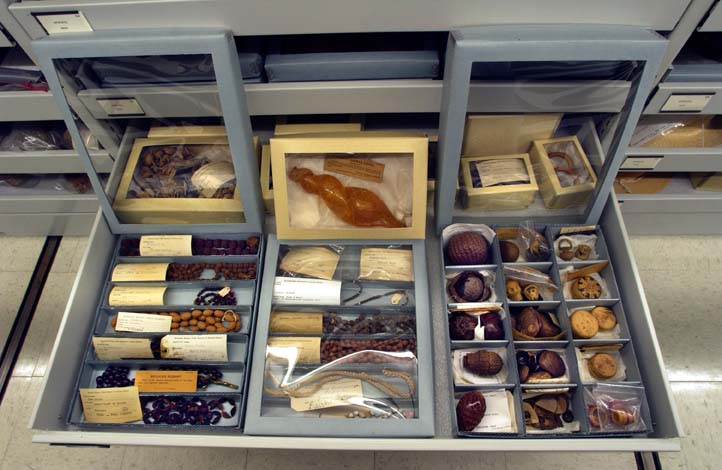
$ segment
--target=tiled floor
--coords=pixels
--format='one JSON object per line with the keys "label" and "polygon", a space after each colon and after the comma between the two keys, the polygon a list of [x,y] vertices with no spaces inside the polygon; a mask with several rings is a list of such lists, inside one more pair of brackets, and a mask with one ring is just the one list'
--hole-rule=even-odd
{"label": "tiled floor", "polygon": [[[89,469],[124,469],[187,470],[232,468],[250,470],[284,468],[299,470],[318,468],[381,470],[432,469],[528,469],[636,468],[633,455],[618,453],[546,454],[462,453],[334,452],[207,449],[189,448],[114,447],[109,449],[52,447],[30,443],[31,433],[27,428],[27,420],[39,392],[54,338],[86,241],[82,238],[64,238],[0,411],[0,470]],[[718,290],[710,285],[722,281],[722,237],[635,237],[632,244],[650,305],[675,396],[687,436],[683,441],[683,453],[662,455],[664,469],[692,469],[717,468],[722,445],[722,349],[722,317],[717,311],[722,305]],[[8,239],[0,236],[0,258],[7,261],[0,268],[0,299],[0,340],[6,335],[42,245],[41,238]]]}

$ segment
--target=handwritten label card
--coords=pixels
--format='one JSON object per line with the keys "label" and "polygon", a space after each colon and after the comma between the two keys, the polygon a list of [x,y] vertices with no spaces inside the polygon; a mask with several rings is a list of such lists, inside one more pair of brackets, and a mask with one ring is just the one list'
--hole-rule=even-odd
{"label": "handwritten label card", "polygon": [[411,250],[383,248],[365,248],[361,250],[360,261],[360,279],[369,280],[404,281],[410,282],[414,280],[413,265],[413,255]]}
{"label": "handwritten label card", "polygon": [[116,265],[113,271],[111,279],[114,282],[149,281],[165,281],[168,267],[170,263],[130,263],[126,264],[120,264]]}
{"label": "handwritten label card", "polygon": [[323,313],[291,312],[272,312],[270,322],[270,333],[277,333],[314,334],[321,334],[323,331]]}
{"label": "handwritten label card", "polygon": [[125,359],[152,359],[153,355],[150,344],[150,338],[129,338],[99,337],[95,336],[92,340],[95,351],[98,359],[106,361]]}
{"label": "handwritten label card", "polygon": [[321,247],[292,247],[280,262],[279,268],[285,272],[301,274],[327,280],[331,280],[335,273],[340,258],[339,254],[327,248]]}
{"label": "handwritten label card", "polygon": [[114,286],[110,292],[108,301],[110,306],[136,306],[140,305],[147,306],[164,304],[164,295],[167,288],[164,286],[155,286],[151,287],[145,286]]}
{"label": "handwritten label card", "polygon": [[136,332],[140,333],[149,332],[169,332],[171,328],[172,320],[171,316],[149,314],[128,312],[118,312],[117,321],[115,328],[116,331],[127,332]]}
{"label": "handwritten label card", "polygon": [[219,335],[212,335],[197,336],[181,335],[167,335],[161,339],[161,357],[164,359],[179,359],[189,361],[211,361],[228,362],[227,341],[227,335],[223,334]]}
{"label": "handwritten label card", "polygon": [[[320,363],[320,347],[321,337],[270,337],[268,340],[268,353],[273,356],[285,358],[291,358],[295,357],[297,363],[311,363],[316,364]],[[274,351],[274,348],[282,348],[286,351]]]}
{"label": "handwritten label card", "polygon": [[88,389],[83,388],[79,389],[85,420],[90,423],[128,423],[138,421],[142,419],[142,412],[141,408],[138,387],[127,387],[96,388]]}
{"label": "handwritten label card", "polygon": [[192,256],[192,235],[146,235],[140,238],[140,256]]}

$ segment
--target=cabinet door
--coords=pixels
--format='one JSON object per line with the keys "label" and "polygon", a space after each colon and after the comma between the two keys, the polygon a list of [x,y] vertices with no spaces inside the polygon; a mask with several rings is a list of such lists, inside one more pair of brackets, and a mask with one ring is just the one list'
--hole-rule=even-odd
{"label": "cabinet door", "polygon": [[[258,150],[253,143],[238,59],[232,36],[226,32],[213,30],[188,32],[109,32],[74,35],[72,39],[49,38],[34,42],[41,65],[60,108],[113,233],[192,232],[245,231],[258,232],[261,226],[260,191],[258,179]],[[116,162],[107,180],[100,177],[104,169],[97,167],[89,157],[95,145],[107,151]]]}
{"label": "cabinet door", "polygon": [[547,223],[597,223],[628,143],[666,46],[666,41],[655,33],[630,27],[601,26],[525,25],[516,27],[494,26],[464,29],[451,32],[447,48],[436,173],[435,213],[438,231],[453,221],[483,220],[488,223],[517,223],[524,220]]}

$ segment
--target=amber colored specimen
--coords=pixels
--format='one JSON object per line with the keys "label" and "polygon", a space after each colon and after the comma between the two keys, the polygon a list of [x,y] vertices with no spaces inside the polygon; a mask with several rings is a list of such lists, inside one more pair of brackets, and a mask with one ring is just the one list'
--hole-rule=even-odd
{"label": "amber colored specimen", "polygon": [[364,188],[345,186],[334,176],[324,174],[316,175],[308,168],[296,167],[290,171],[289,178],[300,185],[306,192],[318,195],[334,214],[348,224],[359,227],[371,227],[402,228],[406,225],[395,218],[384,202],[374,193]]}

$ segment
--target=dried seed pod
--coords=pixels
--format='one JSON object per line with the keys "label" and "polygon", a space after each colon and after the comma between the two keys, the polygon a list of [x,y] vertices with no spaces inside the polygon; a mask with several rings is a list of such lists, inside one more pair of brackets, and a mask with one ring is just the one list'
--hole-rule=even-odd
{"label": "dried seed pod", "polygon": [[537,361],[540,368],[547,372],[553,377],[559,377],[565,374],[566,368],[564,361],[558,353],[548,350],[542,350],[537,356]]}
{"label": "dried seed pod", "polygon": [[518,260],[520,253],[518,246],[513,241],[505,240],[500,241],[500,246],[502,261],[506,263],[510,263],[515,262]]}
{"label": "dried seed pod", "polygon": [[463,364],[464,368],[480,376],[491,376],[496,374],[503,368],[503,360],[497,353],[485,350],[481,350],[466,354],[463,358]]}
{"label": "dried seed pod", "polygon": [[529,284],[524,287],[523,292],[524,298],[529,301],[536,301],[540,299],[540,290],[538,286],[534,284]]}
{"label": "dried seed pod", "polygon": [[553,337],[561,333],[561,329],[553,322],[549,313],[547,312],[539,312],[540,317],[542,326],[539,332],[539,337]]}
{"label": "dried seed pod", "polygon": [[452,314],[449,320],[449,332],[452,340],[474,340],[474,330],[478,323],[477,318],[465,313],[457,312]]}
{"label": "dried seed pod", "polygon": [[522,365],[520,366],[519,367],[519,375],[520,381],[521,383],[525,383],[528,379],[530,374],[530,370],[528,366],[526,365]]}
{"label": "dried seed pod", "polygon": [[486,286],[482,274],[474,271],[465,271],[458,274],[450,281],[448,289],[450,295],[455,302],[482,302],[488,299],[490,295],[490,291]]}
{"label": "dried seed pod", "polygon": [[484,417],[486,410],[486,405],[485,400],[481,392],[473,391],[463,395],[457,404],[456,410],[458,426],[461,431],[469,432],[474,430]]}
{"label": "dried seed pod", "polygon": [[449,264],[454,265],[478,265],[487,263],[489,255],[489,244],[485,237],[479,233],[468,231],[453,235],[448,241],[446,249],[447,257]]}
{"label": "dried seed pod", "polygon": [[518,330],[525,335],[531,337],[536,337],[542,328],[542,321],[540,313],[534,307],[525,307],[520,313],[517,320]]}
{"label": "dried seed pod", "polygon": [[512,280],[514,279],[510,279],[506,281],[506,290],[509,300],[514,301],[523,301],[522,294],[522,290],[521,286],[518,281]]}
{"label": "dried seed pod", "polygon": [[500,340],[504,339],[504,331],[501,316],[496,312],[492,312],[479,316],[484,327],[484,340]]}

